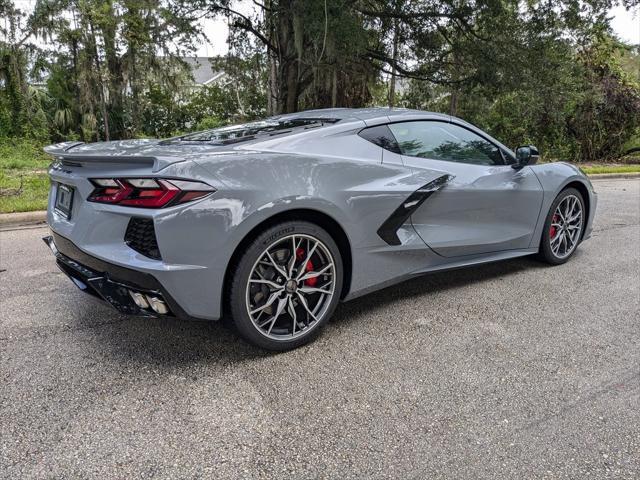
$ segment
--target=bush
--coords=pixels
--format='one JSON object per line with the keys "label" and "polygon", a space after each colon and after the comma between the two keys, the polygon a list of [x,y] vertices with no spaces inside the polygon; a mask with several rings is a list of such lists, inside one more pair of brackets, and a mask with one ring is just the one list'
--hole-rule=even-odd
{"label": "bush", "polygon": [[195,131],[212,129],[216,128],[221,127],[229,123],[217,117],[211,116],[202,118],[196,125],[195,127]]}
{"label": "bush", "polygon": [[0,138],[0,170],[41,170],[46,169],[52,159],[43,151],[43,146],[49,143],[31,139],[17,138]]}

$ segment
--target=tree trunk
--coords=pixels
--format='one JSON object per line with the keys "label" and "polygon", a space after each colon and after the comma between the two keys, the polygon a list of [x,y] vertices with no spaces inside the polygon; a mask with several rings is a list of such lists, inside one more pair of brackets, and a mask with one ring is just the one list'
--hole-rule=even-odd
{"label": "tree trunk", "polygon": [[295,64],[289,63],[288,65],[286,77],[286,100],[284,113],[295,113],[298,109],[298,100],[299,96],[298,85],[298,70]]}
{"label": "tree trunk", "polygon": [[140,126],[140,114],[139,97],[140,85],[138,78],[136,65],[137,59],[137,51],[135,45],[130,47],[130,76],[129,83],[131,88],[132,98],[132,124],[134,133],[137,132]]}
{"label": "tree trunk", "polygon": [[[297,111],[299,94],[299,71],[298,56],[295,43],[296,41],[292,16],[290,13],[293,9],[293,2],[280,2],[279,8],[278,31],[279,79],[280,85],[279,92],[279,105],[281,113],[292,113]],[[289,15],[284,13],[289,11]]]}
{"label": "tree trunk", "polygon": [[392,49],[392,58],[393,60],[388,92],[388,107],[393,108],[395,103],[396,81],[396,69],[395,65],[397,61],[398,53],[399,33],[398,31],[399,27],[398,20],[397,17],[394,21],[393,46]]}
{"label": "tree trunk", "polygon": [[337,68],[334,68],[332,74],[332,88],[331,101],[332,103],[331,105],[334,109],[337,105],[337,99],[338,81]]}
{"label": "tree trunk", "polygon": [[268,87],[268,98],[267,113],[270,115],[274,115],[280,113],[278,102],[278,93],[277,70],[277,62],[275,57],[271,54],[269,54],[268,61],[269,70]]}
{"label": "tree trunk", "polygon": [[97,74],[98,86],[100,92],[101,112],[102,110],[104,128],[105,138],[106,142],[110,140],[110,134],[108,114],[105,98],[105,88],[103,82],[102,70],[97,47],[96,37],[94,31],[93,24],[90,22],[90,28],[94,59]]}
{"label": "tree trunk", "polygon": [[111,2],[107,2],[109,11],[105,18],[99,22],[98,26],[103,38],[105,61],[104,66],[106,69],[106,83],[108,94],[109,111],[114,113],[115,124],[110,125],[110,136],[117,138],[122,138],[122,125],[121,116],[123,108],[123,101],[122,96],[124,90],[122,86],[123,78],[116,45],[116,15]]}
{"label": "tree trunk", "polygon": [[451,92],[450,97],[450,103],[449,114],[452,116],[456,116],[458,107],[459,93],[457,89],[456,89]]}
{"label": "tree trunk", "polygon": [[[267,88],[267,115],[271,116],[280,113],[278,106],[278,83],[277,78],[278,60],[275,54],[269,49],[267,49],[267,67],[268,71]],[[275,33],[274,17],[273,12],[274,7],[272,0],[265,0],[263,10],[264,20],[268,33],[267,38],[272,45],[278,45],[277,36]]]}

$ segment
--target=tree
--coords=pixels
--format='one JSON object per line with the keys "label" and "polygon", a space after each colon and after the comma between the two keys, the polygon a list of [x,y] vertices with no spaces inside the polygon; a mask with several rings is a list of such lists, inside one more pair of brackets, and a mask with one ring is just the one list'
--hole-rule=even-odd
{"label": "tree", "polygon": [[369,86],[377,80],[377,70],[364,55],[370,36],[359,13],[352,8],[352,0],[311,1],[307,0],[266,0],[263,4],[256,2],[258,6],[253,15],[246,15],[235,9],[232,2],[225,0],[202,0],[188,4],[213,16],[225,15],[229,18],[232,31],[245,33],[266,53],[268,60],[268,71],[269,113],[293,112],[303,108],[331,106],[362,106],[370,99]]}
{"label": "tree", "polygon": [[[640,134],[638,127],[638,57],[637,50],[613,40],[607,14],[614,0],[561,0],[556,2],[504,0],[254,0],[251,4],[237,0],[38,0],[32,13],[19,12],[9,0],[0,0],[0,129],[0,135],[45,136],[91,140],[135,137],[142,134],[164,136],[200,126],[214,125],[313,108],[381,105],[413,107],[450,113],[472,121],[510,144],[536,142],[547,158],[610,159],[620,155]],[[203,15],[228,18],[230,27],[228,56],[214,61],[226,74],[226,81],[197,90],[187,88],[189,72],[179,57],[191,52],[201,35],[197,22]],[[46,89],[31,84],[44,71]],[[47,41],[50,46],[38,48],[33,40]],[[640,0],[624,0],[627,6],[639,5]]]}
{"label": "tree", "polygon": [[[619,157],[623,152],[623,144],[633,135],[634,127],[640,124],[636,111],[638,87],[614,65],[614,59],[620,56],[622,45],[612,45],[606,12],[610,5],[606,3],[568,2],[533,2],[525,6],[500,2],[483,11],[479,10],[468,24],[473,26],[473,34],[462,31],[448,35],[452,61],[441,74],[447,81],[413,81],[401,101],[406,106],[443,111],[466,118],[512,146],[524,143],[537,143],[545,157],[582,161],[604,160]],[[593,62],[593,53],[604,49],[607,53],[599,56],[600,62]],[[606,59],[606,68],[600,63]]]}
{"label": "tree", "polygon": [[47,136],[47,122],[45,110],[48,99],[46,94],[31,86],[28,82],[30,61],[38,52],[35,46],[27,43],[28,37],[21,34],[25,26],[26,15],[14,6],[12,2],[1,0],[0,5],[0,15],[5,19],[0,28],[0,97],[0,137],[19,136],[41,139]]}
{"label": "tree", "polygon": [[39,0],[22,29],[22,39],[14,43],[18,49],[29,37],[47,40],[54,46],[48,52],[50,59],[48,89],[60,93],[53,118],[61,121],[56,126],[64,131],[71,127],[87,139],[102,138],[106,139],[131,137],[141,130],[140,95],[152,84],[175,90],[179,83],[184,83],[188,78],[186,67],[179,61],[179,56],[191,51],[200,34],[197,19],[176,8],[169,1],[149,0]]}
{"label": "tree", "polygon": [[625,47],[609,37],[605,37],[578,54],[578,58],[584,69],[583,90],[574,110],[568,120],[568,129],[579,145],[578,159],[584,161],[611,160],[624,153],[624,144],[640,130],[640,84],[624,72],[620,65],[620,51]]}

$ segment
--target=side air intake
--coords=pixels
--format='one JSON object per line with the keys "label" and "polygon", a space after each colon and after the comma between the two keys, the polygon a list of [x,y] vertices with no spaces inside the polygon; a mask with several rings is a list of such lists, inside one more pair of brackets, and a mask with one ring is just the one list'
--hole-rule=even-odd
{"label": "side air intake", "polygon": [[415,210],[434,193],[447,184],[455,176],[445,174],[428,183],[411,194],[384,222],[376,232],[384,241],[390,245],[400,245],[401,243],[397,233],[398,229],[404,224]]}

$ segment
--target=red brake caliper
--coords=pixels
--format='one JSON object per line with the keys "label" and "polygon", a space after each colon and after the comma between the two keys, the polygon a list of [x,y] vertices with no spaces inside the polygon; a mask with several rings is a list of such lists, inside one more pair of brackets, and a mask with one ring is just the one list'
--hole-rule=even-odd
{"label": "red brake caliper", "polygon": [[[304,259],[305,253],[304,249],[298,248],[296,251],[296,257],[298,261],[302,261]],[[316,287],[315,286],[317,282],[317,277],[310,278],[305,281],[305,285],[312,287]],[[305,272],[314,271],[314,266],[311,260],[308,260],[305,267]]]}
{"label": "red brake caliper", "polygon": [[[556,227],[552,225],[550,228],[550,232],[549,235],[552,240],[555,236],[557,232]],[[552,218],[552,223],[556,223],[558,218],[557,219],[557,214],[553,214],[555,215]]]}

